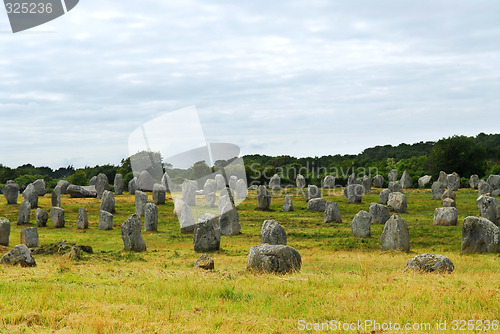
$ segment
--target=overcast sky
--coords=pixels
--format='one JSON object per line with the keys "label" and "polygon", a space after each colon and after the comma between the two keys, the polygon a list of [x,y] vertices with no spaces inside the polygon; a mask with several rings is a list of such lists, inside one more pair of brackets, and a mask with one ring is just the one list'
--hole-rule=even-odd
{"label": "overcast sky", "polygon": [[[0,163],[12,167],[28,163],[56,168],[71,164],[77,167],[108,163],[117,164],[128,155],[128,137],[138,126],[166,113],[196,105],[207,141],[232,143],[240,146],[243,154],[257,153],[270,155],[317,156],[332,154],[358,153],[370,146],[435,140],[455,134],[500,133],[500,1],[375,1],[178,1],[82,0],[71,12],[47,24],[25,32],[12,34],[6,13],[0,9]],[[169,128],[164,128],[165,140],[169,139]]]}

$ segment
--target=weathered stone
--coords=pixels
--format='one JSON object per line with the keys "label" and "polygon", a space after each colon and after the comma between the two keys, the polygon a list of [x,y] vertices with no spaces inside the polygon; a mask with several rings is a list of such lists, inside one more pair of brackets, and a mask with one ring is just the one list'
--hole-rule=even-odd
{"label": "weathered stone", "polygon": [[388,199],[391,192],[391,190],[389,189],[385,189],[381,191],[379,197],[379,202],[382,204],[387,205]]}
{"label": "weathered stone", "polygon": [[329,189],[335,188],[335,177],[334,177],[331,175],[326,175],[323,181],[323,188],[331,188]]}
{"label": "weathered stone", "polygon": [[225,211],[223,211],[226,205],[226,204],[231,203],[232,205],[232,203],[228,195],[223,195],[219,198],[218,205],[219,214],[221,214]]}
{"label": "weathered stone", "polygon": [[70,185],[67,190],[71,197],[74,198],[95,198],[97,197],[97,193],[95,189],[95,186],[86,186],[86,187],[75,185]]}
{"label": "weathered stone", "polygon": [[361,203],[364,192],[364,188],[362,185],[356,184],[351,184],[345,188],[345,194],[349,204],[355,203]]}
{"label": "weathered stone", "polygon": [[88,229],[88,225],[89,225],[88,221],[88,217],[86,208],[80,206],[77,219],[77,228],[80,229]]}
{"label": "weathered stone", "polygon": [[231,190],[235,190],[236,188],[236,184],[238,180],[237,176],[233,175],[231,177],[230,175],[229,183],[229,187]]}
{"label": "weathered stone", "polygon": [[35,227],[30,227],[22,230],[20,236],[21,240],[21,244],[25,245],[29,248],[34,248],[38,247],[39,243],[38,229]]}
{"label": "weathered stone", "polygon": [[500,205],[496,199],[492,197],[485,195],[481,195],[477,200],[477,204],[480,216],[487,219],[496,225],[500,227]]}
{"label": "weathered stone", "polygon": [[262,226],[261,233],[261,244],[280,245],[287,245],[287,238],[286,233],[283,227],[278,223],[274,220],[265,220]]}
{"label": "weathered stone", "polygon": [[49,216],[47,212],[40,208],[37,208],[36,213],[35,211],[35,216],[38,228],[39,227],[46,227]]}
{"label": "weathered stone", "polygon": [[258,185],[253,185],[249,186],[248,190],[255,190],[253,191],[258,190]]}
{"label": "weathered stone", "polygon": [[487,219],[468,216],[470,217],[465,218],[462,229],[462,253],[497,253],[499,250],[499,227]]}
{"label": "weathered stone", "polygon": [[447,176],[448,176],[444,171],[440,171],[438,178],[438,181],[442,183],[446,189],[447,186]]}
{"label": "weathered stone", "polygon": [[177,216],[179,220],[181,233],[192,233],[194,230],[195,220],[192,212],[189,206],[180,199],[176,199],[175,204],[175,209],[177,213]]}
{"label": "weathered stone", "polygon": [[488,180],[487,178],[487,183],[490,185],[493,190],[494,191],[500,189],[500,176],[498,175],[489,175]]}
{"label": "weathered stone", "polygon": [[219,174],[216,174],[215,176],[215,180],[217,184],[217,190],[220,190],[225,188],[226,186],[226,181],[223,175]]}
{"label": "weathered stone", "polygon": [[456,208],[452,207],[444,207],[442,208],[436,208],[434,214],[434,218],[433,225],[448,226],[456,226],[458,223],[458,213]]}
{"label": "weathered stone", "polygon": [[308,201],[308,206],[307,210],[311,211],[324,212],[326,207],[326,200],[322,198],[315,198]]}
{"label": "weathered stone", "polygon": [[381,175],[376,175],[373,179],[373,186],[376,188],[382,188],[384,184],[384,177]]}
{"label": "weathered stone", "polygon": [[106,211],[110,213],[114,213],[115,211],[115,201],[113,192],[109,191],[110,190],[105,190],[102,195],[101,203],[100,206],[100,210]]}
{"label": "weathered stone", "polygon": [[234,204],[234,191],[228,187],[227,187],[220,190],[220,197],[222,197],[227,196],[230,201]]}
{"label": "weathered stone", "polygon": [[118,174],[115,175],[114,182],[114,191],[116,195],[121,195],[123,194],[124,186],[123,175],[118,173]]}
{"label": "weathered stone", "polygon": [[258,209],[261,210],[269,210],[270,208],[271,197],[266,187],[261,185],[258,189],[257,191],[258,205]]}
{"label": "weathered stone", "polygon": [[153,186],[153,203],[157,205],[161,205],[166,203],[166,188],[163,184],[159,183],[155,183]]}
{"label": "weathered stone", "polygon": [[125,250],[130,251],[139,252],[146,251],[146,244],[142,236],[141,231],[142,226],[140,216],[137,214],[133,214],[122,224],[121,229],[122,238],[124,245]]}
{"label": "weathered stone", "polygon": [[38,196],[44,196],[46,193],[46,185],[44,180],[42,179],[38,179],[32,183]]}
{"label": "weathered stone", "polygon": [[442,255],[436,254],[426,254],[421,254],[409,260],[406,265],[404,270],[414,270],[420,272],[452,273],[454,270],[454,266],[452,262],[449,258]]}
{"label": "weathered stone", "polygon": [[304,177],[300,174],[299,173],[296,177],[296,187],[300,189],[302,189],[306,187],[306,181]]}
{"label": "weathered stone", "polygon": [[4,246],[8,246],[9,244],[9,239],[10,235],[11,227],[10,221],[6,218],[1,216],[0,221],[0,245]]}
{"label": "weathered stone", "polygon": [[215,207],[216,198],[216,194],[217,193],[213,192],[205,195],[206,202],[206,206],[210,208]]}
{"label": "weathered stone", "polygon": [[81,252],[80,247],[79,247],[75,245],[71,247],[71,250],[69,254],[68,255],[69,258],[73,260],[80,260],[81,258]]}
{"label": "weathered stone", "polygon": [[95,186],[97,195],[97,198],[102,198],[102,196],[105,190],[109,190],[109,182],[108,178],[105,174],[101,173],[97,175],[97,178]]}
{"label": "weathered stone", "polygon": [[29,224],[30,222],[31,209],[31,205],[28,200],[24,200],[21,204],[19,208],[19,212],[18,216],[17,225],[22,225]]}
{"label": "weathered stone", "polygon": [[158,229],[158,210],[157,206],[153,203],[147,203],[145,206],[145,213],[144,230],[147,231],[155,231],[155,233]]}
{"label": "weathered stone", "polygon": [[294,211],[292,199],[291,199],[290,195],[286,195],[285,197],[283,206],[281,211],[285,212],[289,212]]}
{"label": "weathered stone", "polygon": [[456,200],[456,196],[455,192],[451,191],[453,190],[447,189],[443,194],[441,198],[441,200],[446,199],[444,198],[449,198],[454,200],[455,202]]}
{"label": "weathered stone", "polygon": [[371,216],[371,224],[385,224],[386,222],[390,217],[389,209],[384,205],[375,203],[371,203],[369,208],[369,212]]}
{"label": "weathered stone", "polygon": [[97,182],[97,176],[93,176],[89,181],[89,186],[95,186]]}
{"label": "weathered stone", "polygon": [[328,201],[326,204],[324,214],[324,222],[327,223],[342,223],[341,213],[338,205],[336,202]]}
{"label": "weathered stone", "polygon": [[269,184],[269,189],[274,190],[281,190],[281,184],[280,186],[281,178],[277,175],[279,174],[274,174],[272,178],[270,179]]}
{"label": "weathered stone", "polygon": [[405,170],[400,180],[401,185],[403,188],[404,189],[408,189],[413,187],[412,180],[408,172],[408,171]]}
{"label": "weathered stone", "polygon": [[196,262],[195,265],[196,268],[200,268],[206,270],[214,270],[214,260],[206,254],[204,254],[200,256]]}
{"label": "weathered stone", "polygon": [[394,181],[396,182],[390,182],[388,186],[388,189],[392,192],[397,192],[404,193],[403,187],[401,183],[398,181]]}
{"label": "weathered stone", "polygon": [[474,189],[478,189],[479,183],[480,180],[478,175],[476,174],[472,175],[471,176],[469,182],[470,188]]}
{"label": "weathered stone", "polygon": [[36,209],[38,206],[38,196],[35,189],[34,185],[31,182],[26,188],[23,193],[23,195],[24,199],[28,201],[31,205],[32,210],[33,209]]}
{"label": "weathered stone", "polygon": [[144,208],[145,206],[148,202],[148,197],[147,193],[137,190],[135,194],[135,203],[136,213],[140,216],[144,216]]}
{"label": "weathered stone", "polygon": [[183,200],[187,205],[194,206],[196,205],[196,194],[197,188],[196,181],[189,180],[185,180],[182,185],[182,198]]}
{"label": "weathered stone", "polygon": [[130,195],[135,195],[135,193],[137,190],[137,178],[134,177],[133,179],[129,181],[128,186],[128,191]]}
{"label": "weathered stone", "polygon": [[65,224],[65,213],[63,209],[59,207],[52,207],[50,211],[50,219],[52,220],[54,228],[64,228]]}
{"label": "weathered stone", "polygon": [[57,207],[61,207],[61,188],[58,186],[56,186],[52,192],[51,195],[51,202],[52,206]]}
{"label": "weathered stone", "polygon": [[354,237],[366,238],[371,237],[371,221],[372,217],[369,212],[365,211],[362,210],[356,214],[350,225]]}
{"label": "weathered stone", "polygon": [[1,258],[0,263],[8,265],[19,265],[22,267],[32,267],[36,266],[36,262],[33,257],[29,248],[25,245],[17,245],[10,251]]}
{"label": "weathered stone", "polygon": [[411,251],[410,250],[409,232],[406,221],[398,215],[393,215],[385,224],[381,237],[381,248],[383,251],[388,250],[397,250],[407,252]]}
{"label": "weathered stone", "polygon": [[354,172],[348,177],[347,184],[348,186],[351,185],[355,184],[359,184],[357,178],[356,179],[356,174]]}
{"label": "weathered stone", "polygon": [[435,200],[441,200],[442,197],[445,191],[445,187],[443,183],[439,181],[435,181],[437,182],[434,182],[431,189],[433,198]]}
{"label": "weathered stone", "polygon": [[395,169],[393,169],[389,172],[388,177],[388,182],[391,183],[389,182],[394,182],[398,181],[398,177],[399,175],[397,170]]}
{"label": "weathered stone", "polygon": [[406,196],[402,193],[398,192],[394,192],[390,194],[389,195],[389,196],[387,204],[390,211],[393,211],[399,213],[405,213],[407,210],[407,201]]}
{"label": "weathered stone", "polygon": [[113,228],[113,215],[109,212],[101,210],[100,209],[99,220],[99,224],[98,229],[101,230],[112,230]]}
{"label": "weathered stone", "polygon": [[204,214],[198,219],[198,223],[194,226],[193,241],[193,247],[196,252],[211,252],[216,251],[220,249],[220,245],[221,231],[219,226],[218,217],[212,214]]}
{"label": "weathered stone", "polygon": [[223,235],[236,235],[240,233],[241,228],[238,211],[231,202],[227,202],[222,209],[219,221],[220,230]]}
{"label": "weathered stone", "polygon": [[298,251],[292,247],[281,245],[274,245],[265,244],[251,247],[248,257],[247,266],[247,270],[249,271],[261,273],[268,273],[285,274],[300,271],[302,262],[301,261],[301,257]]}
{"label": "weathered stone", "polygon": [[460,186],[460,177],[457,173],[453,172],[452,174],[447,175],[447,188],[452,191],[458,191],[458,190]]}
{"label": "weathered stone", "polygon": [[365,175],[362,180],[362,184],[364,188],[364,193],[366,194],[371,192],[371,179],[366,175]]}
{"label": "weathered stone", "polygon": [[236,198],[241,199],[245,199],[247,196],[248,195],[247,184],[244,179],[239,179],[236,184]]}
{"label": "weathered stone", "polygon": [[425,175],[425,176],[419,178],[418,181],[418,186],[421,188],[423,188],[429,184],[432,178],[433,177],[429,175]]}
{"label": "weathered stone", "polygon": [[493,192],[493,188],[485,181],[484,180],[480,180],[478,186],[478,196],[490,194]]}
{"label": "weathered stone", "polygon": [[145,192],[152,192],[155,181],[151,174],[146,170],[143,170],[139,175],[137,178],[136,182],[137,186],[137,190],[139,190]]}
{"label": "weathered stone", "polygon": [[207,179],[205,182],[203,189],[204,190],[204,194],[214,193],[217,192],[217,182],[213,179]]}
{"label": "weathered stone", "polygon": [[442,206],[445,207],[455,207],[456,209],[456,203],[453,199],[449,198],[444,198],[442,201]]}
{"label": "weathered stone", "polygon": [[11,180],[8,180],[6,184],[2,190],[2,192],[6,200],[9,205],[13,204],[17,204],[20,188],[18,184]]}
{"label": "weathered stone", "polygon": [[68,194],[68,192],[67,190],[70,184],[67,180],[59,180],[56,186],[58,186],[60,188],[61,194]]}
{"label": "weathered stone", "polygon": [[312,199],[321,197],[321,193],[319,189],[316,185],[309,185],[306,191],[305,192],[306,200],[307,202]]}

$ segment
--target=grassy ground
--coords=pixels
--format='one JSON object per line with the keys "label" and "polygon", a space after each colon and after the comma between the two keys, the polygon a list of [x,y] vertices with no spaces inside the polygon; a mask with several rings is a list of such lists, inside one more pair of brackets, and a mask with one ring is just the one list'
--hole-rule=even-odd
{"label": "grassy ground", "polygon": [[[296,212],[282,213],[283,195],[273,197],[270,212],[256,211],[256,200],[253,195],[239,207],[243,234],[236,236],[222,236],[221,251],[209,255],[215,260],[217,270],[209,272],[194,269],[194,263],[199,256],[192,249],[192,235],[180,235],[178,221],[173,215],[172,201],[159,207],[160,221],[158,233],[143,233],[148,249],[146,253],[128,253],[123,251],[120,226],[134,210],[134,196],[117,196],[114,229],[110,231],[97,231],[99,203],[98,199],[72,199],[64,195],[62,201],[66,214],[66,228],[56,230],[51,226],[39,229],[40,243],[45,244],[64,240],[94,247],[95,255],[84,254],[82,260],[76,262],[57,255],[36,255],[36,268],[0,266],[0,333],[116,333],[285,333],[298,332],[307,323],[322,323],[334,320],[345,322],[372,320],[381,323],[431,323],[432,329],[424,332],[438,332],[435,328],[436,321],[447,321],[447,332],[454,332],[452,320],[498,320],[500,312],[500,256],[493,254],[461,255],[461,224],[466,216],[477,215],[476,192],[470,189],[458,191],[459,226],[450,227],[432,226],[433,212],[441,203],[433,200],[429,190],[407,191],[409,212],[402,215],[410,227],[411,253],[381,252],[379,240],[383,225],[372,226],[372,239],[352,238],[349,224],[358,210],[368,210],[370,202],[378,202],[378,190],[364,197],[362,204],[347,204],[346,198],[332,194],[325,197],[339,203],[344,223],[336,225],[323,224],[323,213],[307,212],[304,197],[292,196]],[[284,226],[288,235],[288,244],[302,253],[302,272],[287,276],[257,275],[246,272],[246,261],[249,248],[260,243],[260,228],[264,219],[274,219]],[[452,275],[404,273],[402,268],[411,257],[424,252],[440,253],[451,258],[456,268]],[[2,196],[0,200],[0,216],[5,216],[12,222],[11,247],[0,246],[0,254],[4,253],[20,242],[20,228],[15,224],[19,205],[7,205]],[[90,229],[83,231],[75,229],[79,206],[85,206],[89,214]],[[39,206],[48,211],[50,207],[50,194],[39,200]],[[357,328],[351,332],[372,333],[373,328]]]}

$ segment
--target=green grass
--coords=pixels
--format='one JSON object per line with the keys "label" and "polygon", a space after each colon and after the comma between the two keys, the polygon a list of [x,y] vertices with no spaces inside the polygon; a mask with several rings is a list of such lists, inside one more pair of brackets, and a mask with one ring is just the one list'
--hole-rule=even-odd
{"label": "green grass", "polygon": [[[466,188],[457,193],[457,206],[460,217],[458,226],[446,227],[432,225],[434,209],[441,203],[433,200],[429,190],[407,190],[408,212],[402,215],[409,225],[411,253],[381,252],[379,239],[384,226],[373,225],[371,239],[352,238],[349,224],[358,210],[367,210],[371,202],[378,202],[378,190],[364,196],[362,204],[347,204],[346,198],[332,194],[324,197],[339,203],[343,224],[324,224],[322,213],[306,211],[307,205],[303,197],[293,196],[295,211],[287,213],[280,212],[284,197],[273,197],[270,212],[256,211],[256,199],[252,195],[239,208],[242,230],[239,236],[222,236],[221,250],[210,254],[215,261],[215,271],[208,272],[195,269],[194,264],[199,255],[192,250],[192,235],[180,234],[178,221],[173,215],[173,202],[159,206],[159,233],[142,233],[149,249],[143,253],[123,252],[120,226],[135,210],[133,196],[117,196],[113,231],[98,231],[99,199],[72,199],[64,194],[61,205],[66,210],[66,228],[54,230],[49,219],[49,227],[39,229],[40,243],[46,244],[64,240],[94,247],[94,254],[82,253],[82,260],[74,261],[59,255],[36,255],[36,268],[0,266],[0,333],[37,333],[42,332],[83,333],[285,333],[298,332],[298,320],[310,322],[373,320],[380,322],[428,322],[460,320],[495,320],[500,313],[499,258],[497,254],[461,255],[461,224],[466,216],[477,215],[476,192]],[[260,243],[260,229],[265,219],[275,219],[286,229],[289,244],[301,253],[303,263],[302,272],[287,276],[255,275],[245,270],[249,247]],[[424,252],[440,253],[451,258],[457,270],[451,275],[404,273],[402,268],[411,257]],[[0,246],[0,253],[5,253],[20,241],[20,228],[16,224],[19,205],[7,205],[3,197],[0,201],[0,216],[5,216],[12,222],[11,247]],[[83,231],[76,229],[76,219],[80,205],[88,209],[90,229]],[[50,194],[39,200],[39,206],[48,211],[50,207]]]}

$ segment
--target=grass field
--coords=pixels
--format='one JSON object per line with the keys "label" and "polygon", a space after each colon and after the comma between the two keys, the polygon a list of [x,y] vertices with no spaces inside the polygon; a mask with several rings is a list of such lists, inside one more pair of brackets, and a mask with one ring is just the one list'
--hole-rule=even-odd
{"label": "grass field", "polygon": [[[59,255],[36,255],[37,267],[31,268],[0,266],[0,333],[287,333],[300,332],[300,324],[328,322],[334,320],[345,322],[372,320],[381,323],[431,323],[431,330],[413,332],[441,333],[434,327],[437,321],[447,321],[447,332],[454,332],[452,320],[498,320],[500,313],[500,259],[498,254],[461,255],[461,225],[466,216],[478,214],[476,203],[477,193],[469,189],[460,190],[457,195],[460,225],[452,227],[432,226],[433,211],[441,202],[432,200],[430,190],[407,190],[408,213],[401,215],[409,224],[411,253],[382,252],[379,246],[383,225],[372,226],[372,238],[359,240],[351,236],[350,221],[359,210],[367,210],[371,202],[379,202],[377,189],[363,198],[363,204],[348,204],[345,197],[329,195],[325,198],[339,202],[343,224],[329,225],[323,223],[323,213],[307,212],[304,197],[293,196],[295,212],[286,213],[280,212],[284,196],[273,197],[270,212],[256,211],[257,202],[253,195],[239,207],[242,231],[239,236],[222,236],[220,251],[209,254],[215,261],[215,271],[195,270],[194,263],[200,254],[193,252],[192,235],[180,234],[178,221],[173,215],[173,202],[159,206],[159,233],[142,233],[149,249],[143,253],[124,253],[120,225],[135,211],[133,195],[117,196],[113,231],[97,231],[99,199],[72,199],[63,194],[62,206],[66,211],[66,228],[54,229],[49,219],[47,228],[39,228],[40,244],[46,244],[64,240],[94,247],[94,255],[84,254],[81,261],[75,261]],[[245,271],[249,248],[260,243],[260,228],[265,219],[276,219],[287,231],[288,245],[297,249],[302,257],[302,272],[286,276],[256,275]],[[427,252],[439,253],[452,258],[456,271],[449,275],[402,272],[406,262],[415,255]],[[19,205],[7,205],[2,195],[0,202],[0,216],[6,216],[12,223],[10,247],[0,246],[0,253],[4,254],[20,242],[20,228],[16,224]],[[76,218],[80,205],[88,209],[90,228],[84,231],[76,229]],[[342,332],[391,333],[397,331],[369,328]],[[49,212],[51,199],[49,194],[39,199],[39,206]],[[32,226],[36,226],[32,210]]]}

